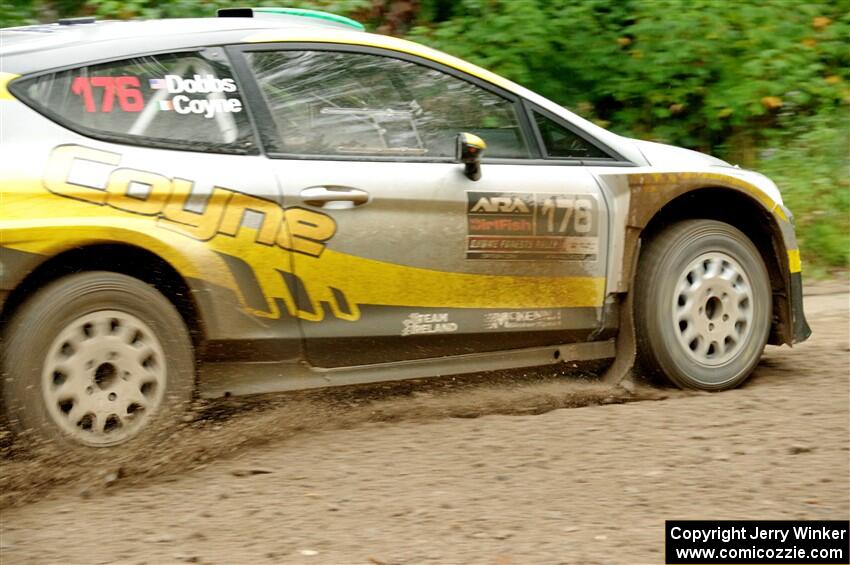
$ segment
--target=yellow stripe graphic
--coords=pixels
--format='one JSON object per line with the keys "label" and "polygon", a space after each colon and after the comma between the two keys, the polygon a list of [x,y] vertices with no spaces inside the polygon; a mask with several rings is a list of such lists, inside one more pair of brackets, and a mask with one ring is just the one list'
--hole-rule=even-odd
{"label": "yellow stripe graphic", "polygon": [[0,72],[0,100],[15,100],[15,99],[8,90],[7,86],[10,81],[18,77],[19,75],[12,73]]}
{"label": "yellow stripe graphic", "polygon": [[604,277],[545,277],[486,275],[438,271],[384,262],[326,250],[319,259],[293,254],[294,270],[304,281],[320,281],[325,285],[344,289],[349,298],[358,304],[459,308],[541,308],[564,307],[600,307],[604,300],[605,281]]}
{"label": "yellow stripe graphic", "polygon": [[794,273],[801,272],[802,268],[801,258],[799,249],[792,249],[787,251],[789,264],[789,272]]}
{"label": "yellow stripe graphic", "polygon": [[[17,181],[12,192],[5,192],[0,227],[0,241],[6,247],[48,256],[79,246],[107,242],[127,243],[152,251],[174,266],[186,278],[197,278],[234,291],[241,297],[239,283],[216,252],[239,257],[251,266],[267,303],[266,311],[251,309],[243,298],[242,306],[253,315],[276,319],[282,315],[275,299],[281,299],[290,314],[312,321],[320,321],[324,314],[320,302],[337,303],[332,288],[341,290],[350,304],[445,308],[521,308],[600,307],[604,301],[605,277],[508,276],[439,271],[360,257],[327,249],[318,257],[289,252],[276,246],[258,244],[256,230],[244,227],[235,236],[219,235],[204,242],[160,228],[155,217],[139,215],[84,201],[61,197],[47,192],[38,181]],[[279,272],[294,272],[302,282],[315,314],[300,311]]]}

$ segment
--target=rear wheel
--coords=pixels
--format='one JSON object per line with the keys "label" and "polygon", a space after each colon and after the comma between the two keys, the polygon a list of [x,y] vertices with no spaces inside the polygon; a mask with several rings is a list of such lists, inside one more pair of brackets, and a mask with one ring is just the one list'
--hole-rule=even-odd
{"label": "rear wheel", "polygon": [[8,419],[15,429],[70,446],[108,447],[142,439],[168,427],[190,402],[194,381],[194,364],[191,343],[185,325],[173,305],[154,288],[134,278],[112,272],[89,272],[64,277],[36,292],[16,313],[5,331],[3,355],[3,399]]}
{"label": "rear wheel", "polygon": [[768,337],[772,307],[769,277],[759,252],[745,234],[729,224],[711,220],[690,220],[677,223],[660,232],[646,244],[641,254],[635,288],[635,310],[639,365],[649,373],[663,375],[679,387],[709,390],[720,390],[735,387],[745,380],[758,362]]}

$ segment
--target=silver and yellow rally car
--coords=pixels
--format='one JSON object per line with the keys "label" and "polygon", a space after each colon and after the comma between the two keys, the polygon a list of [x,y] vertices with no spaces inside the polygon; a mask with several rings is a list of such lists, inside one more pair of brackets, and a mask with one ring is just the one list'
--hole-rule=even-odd
{"label": "silver and yellow rally car", "polygon": [[627,138],[608,132],[516,84],[462,60],[404,40],[366,33],[358,23],[328,13],[266,8],[221,10],[218,18],[119,22],[82,19],[2,30],[0,206],[3,403],[10,424],[69,446],[111,446],[164,429],[196,393],[205,396],[258,393],[591,360],[611,360],[606,377],[616,382],[637,366],[683,387],[716,390],[737,386],[752,372],[766,344],[792,344],[809,336],[801,304],[800,260],[791,217],[773,181],[697,152]]}

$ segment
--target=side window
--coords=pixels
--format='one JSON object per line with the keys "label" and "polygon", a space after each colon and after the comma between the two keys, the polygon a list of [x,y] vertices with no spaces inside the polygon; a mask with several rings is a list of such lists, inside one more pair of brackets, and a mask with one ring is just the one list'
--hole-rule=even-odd
{"label": "side window", "polygon": [[536,123],[544,143],[546,154],[550,158],[609,159],[610,156],[558,123],[537,112],[533,112]]}
{"label": "side window", "polygon": [[208,49],[200,52],[145,56],[51,73],[17,81],[13,85],[19,94],[36,108],[58,122],[85,135],[148,146],[234,153],[250,153],[256,151],[247,111],[222,49]]}
{"label": "side window", "polygon": [[474,84],[431,68],[386,56],[326,51],[270,51],[245,53],[271,110],[278,134],[278,151],[286,154],[357,156],[414,156],[444,160],[454,157],[456,135],[464,131],[479,135],[488,143],[487,157],[529,158],[528,148],[520,127],[514,103]]}

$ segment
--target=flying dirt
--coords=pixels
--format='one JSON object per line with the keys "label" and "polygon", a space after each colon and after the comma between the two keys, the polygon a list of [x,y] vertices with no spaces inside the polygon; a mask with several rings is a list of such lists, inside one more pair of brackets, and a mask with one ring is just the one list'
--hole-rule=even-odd
{"label": "flying dirt", "polygon": [[792,349],[769,347],[753,377],[740,389],[714,394],[682,391],[643,384],[631,391],[610,388],[574,367],[495,373],[202,403],[170,440],[146,450],[96,459],[59,455],[4,432],[2,443],[0,560],[4,563],[250,563],[363,564],[473,563],[511,565],[535,563],[659,563],[663,558],[664,519],[845,519],[850,511],[850,295],[846,282],[813,285],[806,298],[806,311],[814,332],[811,340]]}

